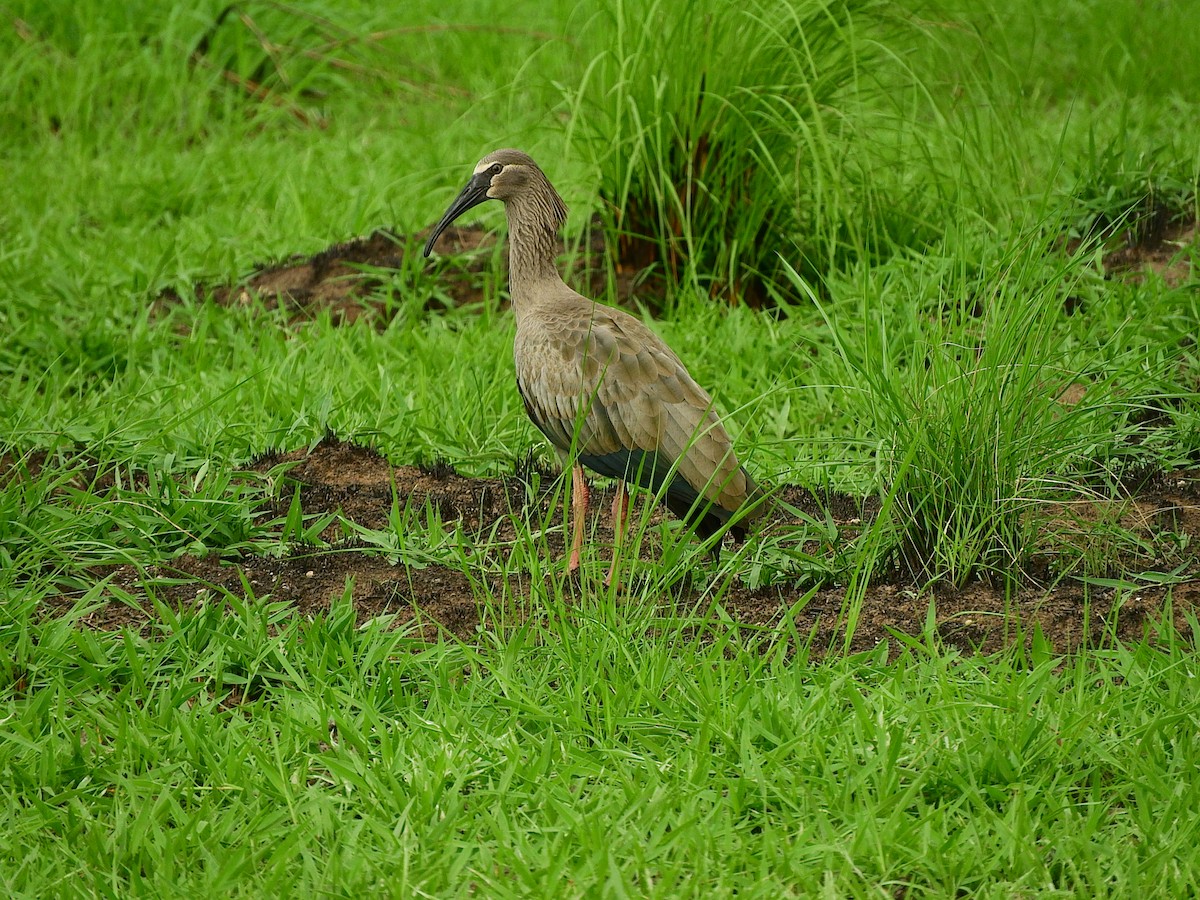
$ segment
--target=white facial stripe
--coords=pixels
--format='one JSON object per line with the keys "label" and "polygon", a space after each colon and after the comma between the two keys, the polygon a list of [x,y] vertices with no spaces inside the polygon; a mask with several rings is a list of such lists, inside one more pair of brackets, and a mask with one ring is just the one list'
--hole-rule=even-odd
{"label": "white facial stripe", "polygon": [[[489,163],[482,162],[477,165],[473,171],[474,176],[480,174],[488,170],[498,164],[494,161]],[[511,164],[502,164],[502,170],[508,168]]]}

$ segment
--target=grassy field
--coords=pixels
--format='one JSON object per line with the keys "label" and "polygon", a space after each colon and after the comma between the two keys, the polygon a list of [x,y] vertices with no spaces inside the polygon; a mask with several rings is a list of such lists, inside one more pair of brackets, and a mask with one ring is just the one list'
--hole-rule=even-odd
{"label": "grassy field", "polygon": [[[1200,244],[1200,9],[1138,0],[895,4],[865,0],[627,2],[588,10],[573,2],[68,4],[17,2],[0,7],[0,788],[0,886],[11,896],[821,896],[838,897],[1189,896],[1200,878],[1200,700],[1196,700],[1200,515]],[[641,504],[619,589],[602,585],[611,530],[598,518],[579,579],[564,574],[561,481],[515,390],[498,203],[465,223],[478,251],[425,262],[416,249],[481,155],[503,145],[531,152],[571,206],[563,260],[596,295],[644,314],[728,414],[740,452],[779,500],[768,524],[713,563],[678,525]],[[304,302],[263,289],[273,265],[317,273],[313,254],[386,228],[385,253],[339,267]]]}

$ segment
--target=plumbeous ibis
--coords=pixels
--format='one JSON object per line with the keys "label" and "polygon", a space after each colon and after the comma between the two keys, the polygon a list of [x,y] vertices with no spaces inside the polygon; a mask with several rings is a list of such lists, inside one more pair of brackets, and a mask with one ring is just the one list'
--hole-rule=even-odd
{"label": "plumbeous ibis", "polygon": [[[581,465],[619,482],[613,505],[614,549],[612,577],[628,509],[627,480],[665,496],[666,506],[707,540],[727,528],[739,539],[744,536],[743,524],[761,511],[761,491],[740,463],[708,393],[694,381],[676,354],[638,318],[580,295],[563,282],[556,265],[558,231],[566,219],[567,207],[533,159],[518,150],[500,149],[486,156],[475,167],[472,177],[431,232],[423,252],[427,258],[441,233],[463,213],[490,198],[504,202],[508,222],[511,302],[516,324],[514,355],[518,389],[531,420],[572,467],[573,540],[568,565],[571,572],[579,566],[588,496]],[[729,520],[745,506],[745,512],[732,525]]]}

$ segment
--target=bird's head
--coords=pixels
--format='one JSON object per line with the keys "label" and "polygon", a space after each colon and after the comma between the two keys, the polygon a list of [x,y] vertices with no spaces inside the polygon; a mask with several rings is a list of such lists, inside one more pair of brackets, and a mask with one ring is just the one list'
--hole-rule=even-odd
{"label": "bird's head", "polygon": [[514,149],[499,149],[485,156],[475,167],[472,177],[431,232],[424,249],[424,257],[429,256],[438,237],[456,219],[468,210],[490,199],[508,201],[526,195],[539,194],[547,191],[551,195],[556,227],[565,219],[566,209],[535,161],[525,153]]}

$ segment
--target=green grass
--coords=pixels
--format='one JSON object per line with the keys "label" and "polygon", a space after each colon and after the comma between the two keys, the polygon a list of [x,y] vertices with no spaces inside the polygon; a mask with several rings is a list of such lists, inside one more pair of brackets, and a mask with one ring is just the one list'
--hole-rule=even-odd
{"label": "green grass", "polygon": [[[1101,255],[1160,211],[1195,217],[1200,166],[1195,66],[1200,20],[1187,4],[975,4],[707,4],[626,3],[612,16],[555,3],[244,4],[221,18],[225,4],[7,4],[0,19],[0,425],[0,603],[0,884],[13,896],[416,894],[439,896],[1184,896],[1199,879],[1194,633],[1151,620],[1145,638],[1058,656],[1035,631],[999,655],[963,657],[927,633],[895,636],[867,655],[825,654],[786,619],[775,632],[733,624],[721,608],[732,580],[846,585],[850,622],[873,578],[896,560],[922,580],[960,585],[982,575],[1023,587],[1031,555],[1055,557],[1055,576],[1116,585],[1132,603],[1140,572],[1121,568],[1130,535],[1095,524],[1066,535],[1040,516],[1052,500],[1119,495],[1131,473],[1194,467],[1200,454],[1197,278],[1181,285],[1103,277]],[[258,453],[313,445],[328,431],[375,446],[396,464],[445,458],[467,475],[508,474],[529,449],[549,460],[512,383],[510,318],[493,295],[481,308],[426,312],[438,278],[413,264],[390,283],[385,325],[290,322],[276,310],[192,300],[194,284],[233,281],[261,263],[389,226],[411,233],[433,222],[483,151],[515,144],[535,154],[572,207],[571,239],[599,212],[615,249],[634,201],[653,246],[688,258],[656,327],[731,415],[739,446],[765,481],[882,496],[885,514],[852,541],[825,522],[756,537],[716,567],[700,608],[685,613],[674,602],[701,560],[694,541],[641,519],[633,539],[654,544],[654,562],[627,564],[625,593],[601,590],[587,561],[582,602],[556,576],[543,522],[521,520],[509,544],[397,504],[387,529],[346,534],[399,566],[449,565],[476,587],[483,625],[475,641],[426,640],[384,618],[360,624],[348,599],[309,619],[278,595],[246,584],[181,610],[166,599],[152,567],[185,554],[340,553],[318,539],[326,518],[293,502],[283,517],[263,517],[269,500],[298,496],[283,474],[245,471]],[[156,621],[143,633],[89,628],[87,613],[112,598],[152,602]],[[782,306],[772,316],[721,303],[750,275]],[[720,164],[696,177],[696,128],[721,138]],[[811,15],[808,46],[781,58],[770,44]],[[489,588],[502,573],[533,587],[518,599]],[[1055,399],[1068,384],[1086,383],[1085,401],[1065,410]],[[1195,548],[1180,542],[1181,577],[1195,577]],[[686,12],[746,20],[730,33]],[[164,289],[188,299],[152,312]],[[783,102],[799,88],[815,90],[797,109]],[[709,207],[680,202],[703,187]],[[724,50],[695,51],[705,34]]]}
{"label": "green grass", "polygon": [[[851,215],[865,203],[842,156],[851,139],[854,111],[876,87],[859,83],[879,60],[867,38],[882,29],[879,3],[815,0],[737,6],[721,3],[619,3],[610,15],[598,15],[591,28],[602,51],[589,63],[578,86],[570,86],[571,128],[579,153],[594,161],[599,174],[597,189],[614,259],[626,265],[657,268],[672,285],[689,284],[733,302],[763,303],[781,286],[779,252],[794,241],[809,267],[827,268],[842,248]],[[851,243],[873,243],[871,236],[854,234]],[[736,68],[715,61],[738,59]]]}
{"label": "green grass", "polygon": [[[876,454],[882,482],[895,497],[898,550],[903,566],[917,579],[961,585],[979,574],[1017,578],[1031,554],[1039,524],[1039,510],[1052,500],[1093,492],[1090,484],[1156,457],[1138,446],[1138,415],[1164,396],[1180,362],[1176,349],[1188,340],[1181,321],[1164,321],[1151,332],[1141,320],[1106,315],[1106,305],[1124,301],[1090,283],[1086,254],[1056,261],[1045,240],[1020,236],[1007,242],[956,243],[953,255],[925,254],[916,265],[925,289],[914,286],[888,295],[889,285],[863,280],[855,316],[836,306],[822,307],[845,371],[845,397],[880,443]],[[1090,333],[1082,347],[1068,345],[1062,320],[1067,297],[1096,297],[1088,316],[1110,320],[1106,331]],[[1085,399],[1071,406],[1060,400],[1072,386],[1085,386]],[[1121,352],[1129,342],[1140,348],[1138,353]],[[797,287],[807,288],[802,278],[791,272]]]}
{"label": "green grass", "polygon": [[[477,890],[496,896],[621,894],[814,893],[836,884],[840,894],[864,895],[903,888],[934,896],[1033,892],[1179,895],[1197,878],[1194,768],[1200,760],[1195,734],[1194,655],[1188,646],[1115,648],[1066,661],[1036,649],[1029,658],[964,659],[913,645],[888,663],[886,649],[813,667],[778,652],[756,653],[735,630],[708,642],[673,637],[650,643],[641,636],[653,614],[642,608],[551,609],[546,627],[478,648],[418,644],[377,623],[358,629],[347,603],[314,622],[298,622],[287,606],[246,598],[165,619],[152,638],[98,636],[62,620],[39,628],[25,696],[13,703],[0,747],[8,812],[5,884],[12,892],[310,894],[315,891],[456,894]],[[222,702],[232,690],[249,699],[231,707]]]}

